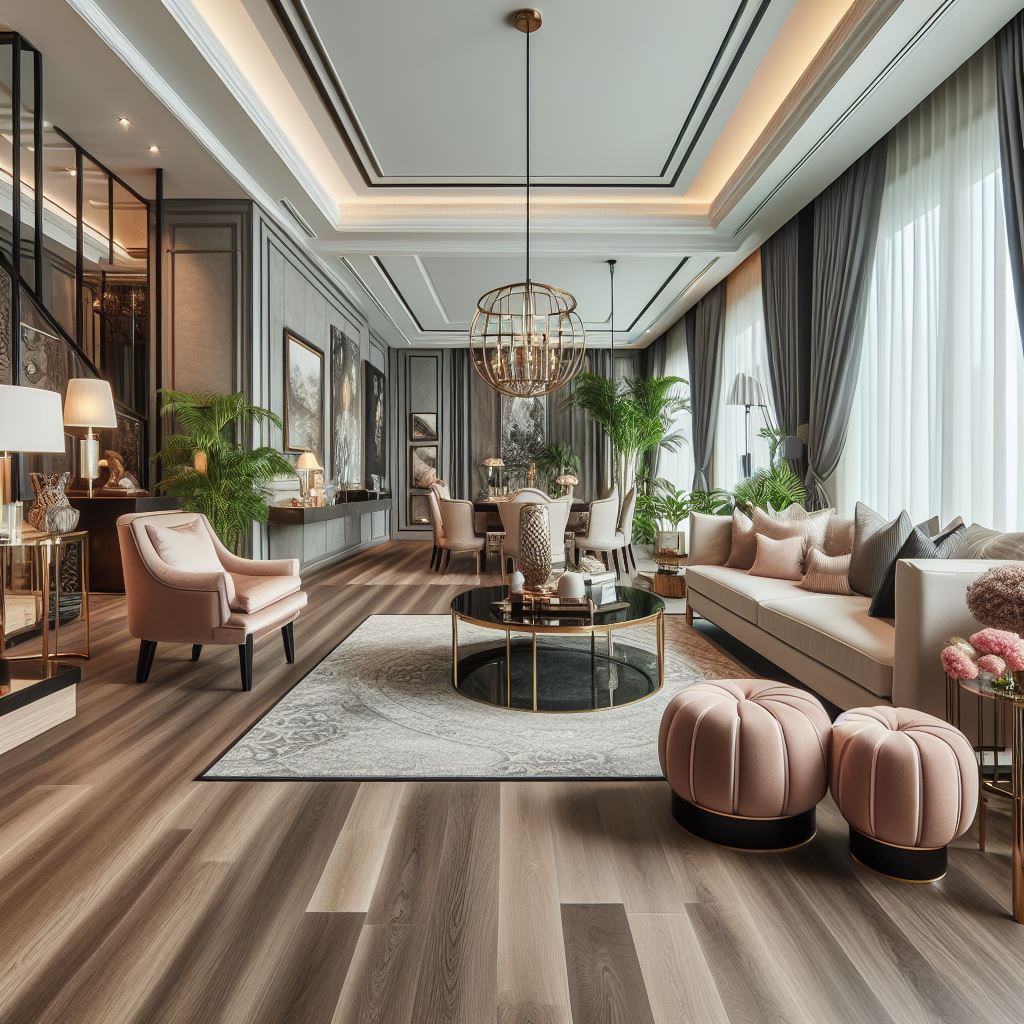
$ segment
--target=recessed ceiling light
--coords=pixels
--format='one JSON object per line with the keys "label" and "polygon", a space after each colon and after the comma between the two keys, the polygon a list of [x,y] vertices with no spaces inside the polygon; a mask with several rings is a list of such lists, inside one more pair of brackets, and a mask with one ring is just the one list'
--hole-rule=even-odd
{"label": "recessed ceiling light", "polygon": [[123,128],[129,128],[131,125],[131,121],[126,117],[122,115],[117,118],[118,124]]}
{"label": "recessed ceiling light", "polygon": [[156,145],[151,145],[149,148],[149,152],[152,154],[156,154],[159,153],[159,147]]}

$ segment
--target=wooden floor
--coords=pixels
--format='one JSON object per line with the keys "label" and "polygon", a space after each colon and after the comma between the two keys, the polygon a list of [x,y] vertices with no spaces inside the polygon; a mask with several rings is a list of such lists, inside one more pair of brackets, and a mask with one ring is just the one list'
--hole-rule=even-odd
{"label": "wooden floor", "polygon": [[[695,840],[674,826],[662,783],[304,783],[195,782],[198,774],[365,617],[375,612],[440,612],[472,576],[433,578],[424,573],[430,547],[393,544],[309,580],[310,607],[296,625],[297,664],[286,666],[276,637],[257,646],[255,691],[239,692],[235,649],[211,649],[193,666],[186,646],[161,649],[149,684],[133,683],[136,644],[126,636],[121,598],[98,598],[93,649],[75,720],[0,758],[0,1021],[5,1022],[341,1022],[501,1024],[739,1022],[1019,1022],[1024,1014],[1024,930],[1010,921],[1006,812],[993,814],[991,852],[981,855],[968,838],[951,851],[950,874],[934,886],[901,885],[858,868],[846,854],[844,829],[830,800],[820,806],[818,839],[789,855],[740,855]],[[675,618],[668,640],[723,664],[707,640]]]}

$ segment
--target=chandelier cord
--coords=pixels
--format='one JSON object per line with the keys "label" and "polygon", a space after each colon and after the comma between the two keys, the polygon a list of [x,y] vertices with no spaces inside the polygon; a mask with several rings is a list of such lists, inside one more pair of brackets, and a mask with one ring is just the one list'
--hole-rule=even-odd
{"label": "chandelier cord", "polygon": [[614,381],[615,377],[615,370],[614,363],[615,353],[614,349],[615,343],[615,323],[614,319],[615,311],[615,298],[614,277],[616,260],[612,259],[607,261],[609,266],[610,278],[610,294],[611,298],[610,321],[610,336],[611,360],[610,379]]}
{"label": "chandelier cord", "polygon": [[530,216],[531,212],[530,191],[530,39],[533,32],[527,31],[526,36],[526,139],[525,153],[526,157],[526,280],[529,285],[531,279],[530,272]]}

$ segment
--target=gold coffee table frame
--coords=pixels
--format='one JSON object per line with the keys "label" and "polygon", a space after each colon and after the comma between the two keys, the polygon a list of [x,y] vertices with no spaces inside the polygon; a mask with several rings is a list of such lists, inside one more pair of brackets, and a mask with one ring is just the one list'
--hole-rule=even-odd
{"label": "gold coffee table frame", "polygon": [[[505,633],[506,690],[509,697],[509,710],[536,713],[570,714],[614,710],[614,707],[603,708],[542,711],[538,706],[538,678],[537,667],[538,637],[546,635],[575,636],[590,636],[593,643],[600,634],[606,637],[608,658],[612,658],[614,650],[613,633],[651,623],[656,624],[658,675],[658,686],[642,699],[646,699],[664,687],[664,606],[652,614],[626,621],[599,623],[583,621],[569,625],[521,622],[505,623],[486,621],[452,609],[452,646],[453,650],[452,675],[454,689],[459,689],[459,623],[464,622],[486,629]],[[531,640],[532,670],[532,709],[511,707],[511,653],[513,633],[530,635]],[[629,707],[640,701],[630,701]]]}
{"label": "gold coffee table frame", "polygon": [[[23,661],[39,659],[44,663],[52,659],[69,657],[87,659],[91,655],[89,592],[89,548],[87,531],[77,530],[62,534],[47,534],[26,528],[17,540],[6,539],[0,540],[0,657],[10,661]],[[41,651],[37,654],[7,654],[6,601],[8,593],[6,583],[12,553],[16,548],[30,551],[32,572],[37,578],[41,594]],[[60,650],[60,568],[64,549],[77,544],[81,551],[80,571],[82,608],[80,616],[85,632],[85,645],[83,651]],[[50,600],[55,593],[57,597],[55,606],[53,630],[50,627]],[[56,570],[55,588],[50,584]]]}
{"label": "gold coffee table frame", "polygon": [[[1018,674],[1018,684],[1013,688],[998,688],[979,680],[955,680],[947,675],[947,721],[960,728],[960,694],[967,693],[975,697],[977,705],[977,750],[979,757],[979,778],[982,797],[979,812],[979,849],[984,851],[986,840],[987,793],[1010,800],[1012,811],[1011,864],[1012,892],[1012,913],[1015,923],[1024,924],[1024,691]],[[1011,760],[1008,773],[1004,776],[999,760],[1007,713],[1011,719]],[[993,744],[985,745],[984,708],[987,701],[992,708]],[[983,774],[986,767],[985,753],[992,753],[992,777],[987,780]]]}

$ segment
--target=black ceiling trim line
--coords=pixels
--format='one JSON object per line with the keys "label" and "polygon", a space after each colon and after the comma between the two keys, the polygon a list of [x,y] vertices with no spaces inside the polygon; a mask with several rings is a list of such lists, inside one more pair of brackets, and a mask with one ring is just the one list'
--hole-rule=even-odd
{"label": "black ceiling trim line", "polygon": [[733,239],[738,238],[761,211],[805,165],[810,159],[847,120],[903,58],[914,48],[957,0],[946,0],[930,14],[926,20],[839,116],[777,184],[757,205],[732,234]]}
{"label": "black ceiling trim line", "polygon": [[688,261],[690,257],[683,257],[672,271],[632,322],[626,329],[627,333],[632,331],[639,322],[677,274]]}
{"label": "black ceiling trim line", "polygon": [[[648,182],[610,182],[594,183],[583,180],[552,182],[537,180],[538,187],[547,189],[590,188],[615,189],[674,189],[720,100],[770,4],[770,0],[762,0],[720,82],[712,100],[671,179],[664,180],[667,170],[687,131],[750,1],[740,0],[720,47],[705,76],[660,173],[652,176],[633,176],[653,179]],[[363,155],[356,146],[329,90],[286,9],[285,0],[267,0],[355,166],[364,185],[371,189],[489,189],[522,187],[522,179],[506,178],[492,182],[470,181],[424,181],[422,176],[409,180],[396,181],[376,180],[367,167]],[[302,0],[287,0],[288,5],[294,10],[331,81],[365,152],[373,164],[372,171],[380,180],[387,177],[328,58],[321,45],[312,20]]]}

